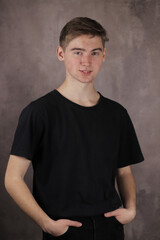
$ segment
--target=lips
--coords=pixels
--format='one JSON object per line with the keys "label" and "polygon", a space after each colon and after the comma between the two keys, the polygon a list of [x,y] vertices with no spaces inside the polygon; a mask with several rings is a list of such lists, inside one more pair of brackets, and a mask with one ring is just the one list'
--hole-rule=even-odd
{"label": "lips", "polygon": [[88,75],[93,71],[89,70],[81,70],[79,71],[86,75]]}
{"label": "lips", "polygon": [[79,71],[86,72],[91,72],[91,70],[81,70]]}

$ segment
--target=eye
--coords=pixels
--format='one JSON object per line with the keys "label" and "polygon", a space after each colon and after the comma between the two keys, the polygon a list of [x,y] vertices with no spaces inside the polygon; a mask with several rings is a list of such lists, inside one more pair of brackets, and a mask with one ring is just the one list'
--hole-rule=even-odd
{"label": "eye", "polygon": [[94,56],[99,55],[99,52],[93,52],[92,55]]}
{"label": "eye", "polygon": [[82,55],[82,52],[78,51],[77,51],[73,53],[77,55]]}

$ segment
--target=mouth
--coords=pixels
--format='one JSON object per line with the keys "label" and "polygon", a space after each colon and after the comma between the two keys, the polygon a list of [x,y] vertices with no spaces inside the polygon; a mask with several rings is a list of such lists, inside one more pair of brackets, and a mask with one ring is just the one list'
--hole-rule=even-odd
{"label": "mouth", "polygon": [[92,71],[90,70],[78,70],[84,75],[90,75]]}

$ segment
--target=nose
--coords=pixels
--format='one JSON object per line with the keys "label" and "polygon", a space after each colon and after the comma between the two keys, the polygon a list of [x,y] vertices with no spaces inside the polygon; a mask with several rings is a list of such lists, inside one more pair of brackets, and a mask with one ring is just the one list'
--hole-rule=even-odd
{"label": "nose", "polygon": [[83,55],[81,59],[81,64],[84,66],[90,66],[91,64],[91,60],[90,56],[86,55],[86,56]]}

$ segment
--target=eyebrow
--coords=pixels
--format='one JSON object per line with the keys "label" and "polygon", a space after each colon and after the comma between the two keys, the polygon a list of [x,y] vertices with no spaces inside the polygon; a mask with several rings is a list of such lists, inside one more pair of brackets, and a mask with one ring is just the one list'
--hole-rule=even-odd
{"label": "eyebrow", "polygon": [[[87,51],[85,49],[81,48],[72,48],[71,51],[79,50],[82,51]],[[95,51],[99,51],[98,50],[102,52],[102,48],[96,48],[92,50],[91,51],[91,52]]]}

